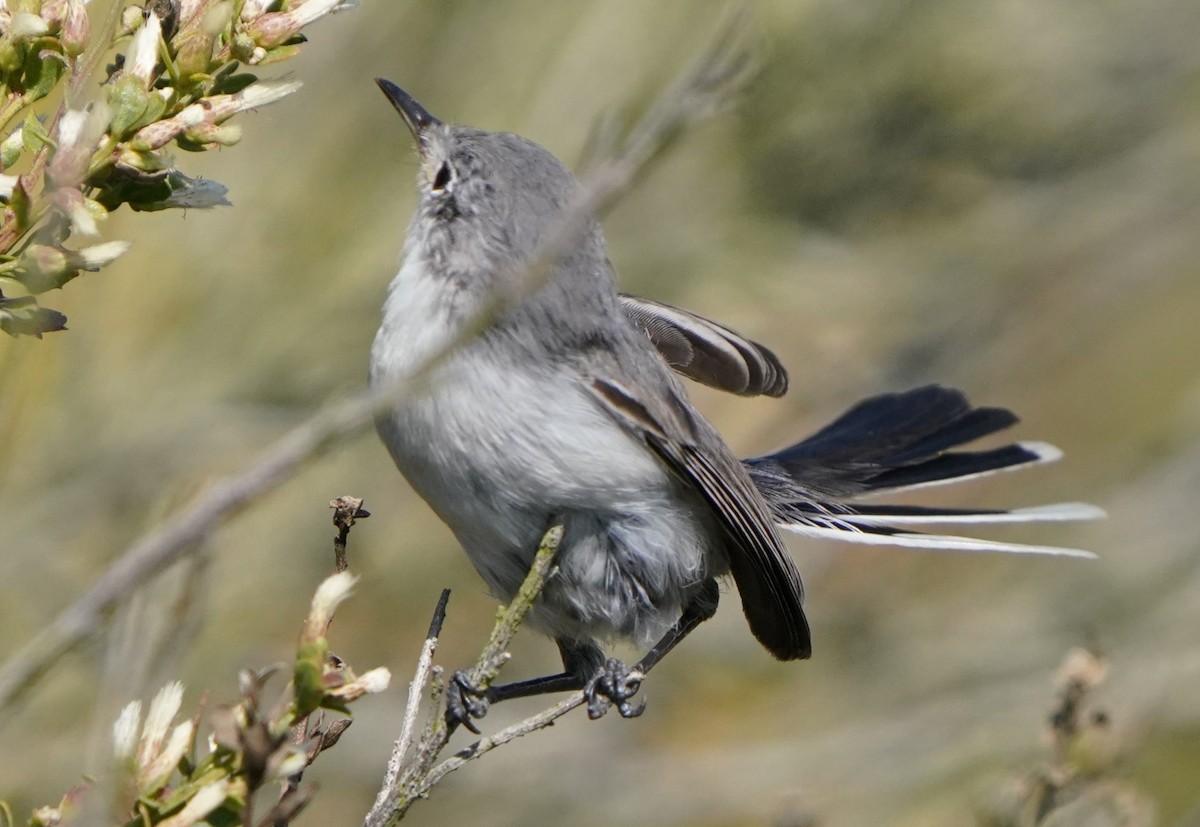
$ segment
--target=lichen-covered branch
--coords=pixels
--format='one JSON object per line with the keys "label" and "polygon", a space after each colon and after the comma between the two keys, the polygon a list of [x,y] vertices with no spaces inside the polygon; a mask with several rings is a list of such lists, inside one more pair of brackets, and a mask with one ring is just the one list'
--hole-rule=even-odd
{"label": "lichen-covered branch", "polygon": [[[447,594],[443,593],[410,690],[409,709],[401,735],[394,747],[385,781],[373,807],[364,822],[365,827],[379,827],[397,824],[414,802],[425,796],[440,779],[469,760],[480,756],[496,746],[550,724],[555,719],[583,702],[582,693],[537,716],[480,741],[439,765],[434,764],[450,740],[451,730],[446,722],[442,686],[435,689],[436,700],[420,739],[410,751],[415,711],[430,676],[430,666]],[[482,688],[493,682],[509,658],[509,646],[550,575],[563,532],[562,525],[551,526],[542,538],[529,572],[515,597],[499,614],[488,641],[476,662],[468,671],[469,681]]]}

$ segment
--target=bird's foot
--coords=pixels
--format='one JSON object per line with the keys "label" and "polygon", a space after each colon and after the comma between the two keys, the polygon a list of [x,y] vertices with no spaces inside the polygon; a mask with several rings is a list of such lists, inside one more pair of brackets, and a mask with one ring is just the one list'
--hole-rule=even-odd
{"label": "bird's foot", "polygon": [[607,711],[609,704],[615,705],[620,715],[625,718],[632,718],[641,715],[645,707],[644,700],[636,705],[629,701],[639,690],[644,676],[641,672],[631,669],[618,659],[609,659],[603,668],[587,685],[584,690],[588,703],[588,716],[594,720],[604,715]]}
{"label": "bird's foot", "polygon": [[483,718],[487,714],[490,704],[487,689],[479,687],[473,683],[465,670],[458,670],[453,675],[446,689],[446,707],[445,718],[451,730],[460,724],[476,735],[481,733],[474,723],[474,720]]}

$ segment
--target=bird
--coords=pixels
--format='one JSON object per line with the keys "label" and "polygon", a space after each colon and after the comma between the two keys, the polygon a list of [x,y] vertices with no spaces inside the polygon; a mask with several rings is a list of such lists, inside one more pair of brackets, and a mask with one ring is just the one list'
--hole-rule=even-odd
{"label": "bird", "polygon": [[[418,203],[406,232],[400,268],[390,285],[370,359],[370,382],[377,387],[412,377],[442,350],[466,337],[496,295],[520,296],[429,369],[423,392],[399,401],[377,418],[377,431],[405,479],[451,530],[496,598],[510,601],[527,575],[540,539],[553,524],[564,529],[551,572],[527,622],[556,642],[564,666],[561,673],[495,686],[477,687],[460,671],[448,685],[447,720],[471,728],[493,702],[548,692],[584,689],[592,718],[614,705],[623,717],[636,717],[645,706],[632,700],[647,672],[717,608],[720,578],[732,576],[751,632],[773,657],[786,661],[810,658],[812,643],[801,576],[783,541],[783,532],[854,542],[927,548],[1091,556],[1089,552],[923,533],[913,526],[1091,519],[1102,513],[1092,505],[1069,503],[1005,510],[873,504],[865,498],[1046,463],[1062,455],[1046,443],[1019,442],[984,450],[960,450],[963,445],[1013,426],[1018,418],[1005,408],[973,406],[962,392],[935,384],[866,398],[810,437],[769,455],[741,460],[691,402],[682,378],[744,396],[783,396],[789,374],[772,351],[728,327],[676,306],[619,292],[601,228],[593,216],[537,288],[520,295],[520,279],[581,189],[576,177],[551,152],[525,137],[442,122],[398,86],[381,78],[376,82],[411,132],[419,158]],[[632,667],[605,655],[605,646],[618,639],[648,648]]]}

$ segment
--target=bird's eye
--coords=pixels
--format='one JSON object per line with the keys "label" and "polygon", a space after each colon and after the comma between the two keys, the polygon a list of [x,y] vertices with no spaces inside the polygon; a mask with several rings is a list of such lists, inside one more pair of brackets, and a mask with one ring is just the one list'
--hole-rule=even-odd
{"label": "bird's eye", "polygon": [[452,172],[448,162],[443,162],[436,173],[432,186],[432,190],[436,192],[444,190],[450,183],[452,176]]}

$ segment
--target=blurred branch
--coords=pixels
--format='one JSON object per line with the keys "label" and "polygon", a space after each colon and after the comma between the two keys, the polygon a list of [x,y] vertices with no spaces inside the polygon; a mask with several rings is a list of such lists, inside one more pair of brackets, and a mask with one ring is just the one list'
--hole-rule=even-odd
{"label": "blurred branch", "polygon": [[[435,767],[434,763],[448,742],[453,730],[446,722],[444,702],[436,705],[406,767],[420,698],[431,673],[430,663],[437,641],[448,593],[443,592],[410,689],[404,725],[392,753],[384,783],[374,805],[364,821],[364,827],[381,827],[398,823],[414,802],[427,795],[430,789],[450,772],[499,745],[549,725],[558,717],[584,702],[582,692],[542,713],[476,743]],[[562,525],[555,525],[543,535],[529,572],[515,597],[501,612],[482,652],[467,674],[472,685],[486,689],[510,658],[508,650],[512,639],[543,588],[563,535]],[[440,685],[436,694],[440,701],[445,696]]]}
{"label": "blurred branch", "polygon": [[1108,678],[1109,662],[1089,649],[1076,648],[1069,650],[1055,677],[1058,693],[1057,701],[1047,720],[1045,738],[1051,748],[1051,760],[1031,771],[1010,781],[976,815],[982,827],[1084,827],[1101,824],[1117,827],[1152,827],[1156,822],[1153,803],[1135,785],[1118,779],[1115,770],[1125,748],[1114,728],[1108,712],[1094,703],[1095,690]]}
{"label": "blurred branch", "polygon": [[556,229],[548,233],[534,258],[524,265],[520,291],[495,297],[479,314],[477,320],[411,374],[327,407],[268,447],[258,461],[243,471],[215,482],[189,507],[128,549],[98,577],[90,588],[0,668],[0,714],[37,683],[38,678],[60,657],[99,629],[106,613],[127,594],[182,557],[216,527],[292,477],[305,464],[372,423],[376,416],[420,391],[431,372],[455,350],[488,326],[495,318],[546,283],[555,263],[568,252],[592,217],[613,204],[634,183],[639,173],[691,124],[726,104],[748,78],[751,62],[740,45],[745,35],[745,18],[739,15],[722,29],[714,43],[672,87],[663,93],[633,128],[624,142],[584,180],[576,198],[565,208]]}

